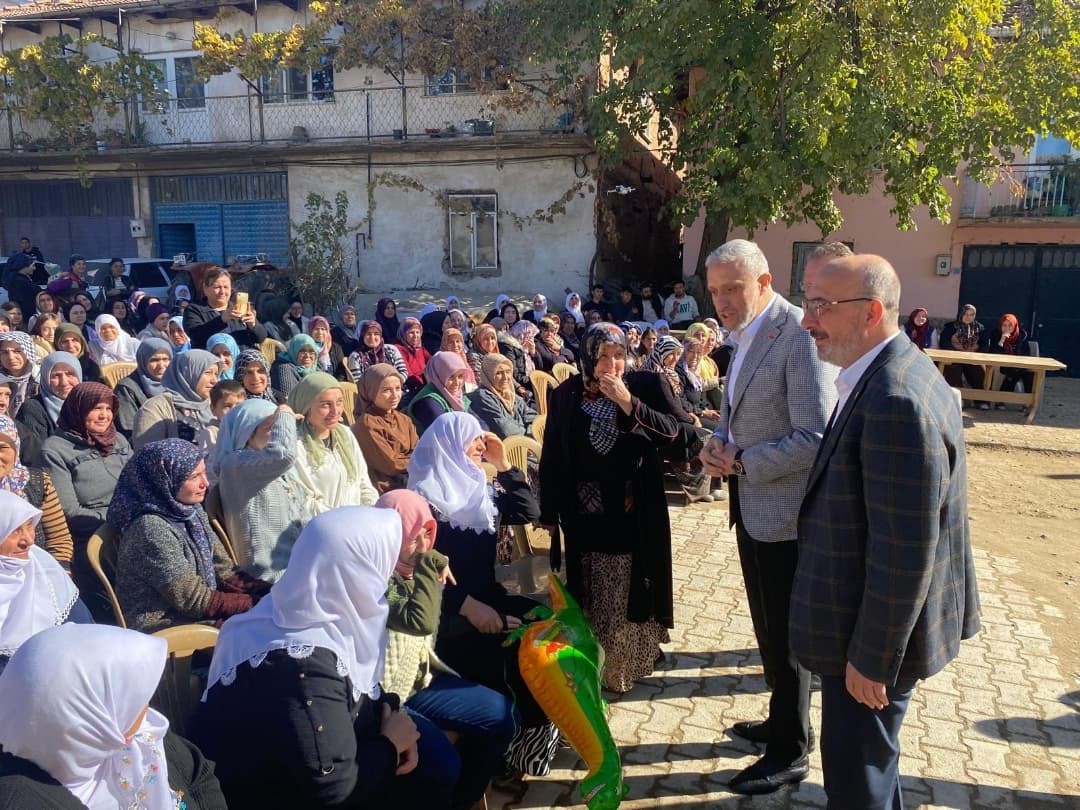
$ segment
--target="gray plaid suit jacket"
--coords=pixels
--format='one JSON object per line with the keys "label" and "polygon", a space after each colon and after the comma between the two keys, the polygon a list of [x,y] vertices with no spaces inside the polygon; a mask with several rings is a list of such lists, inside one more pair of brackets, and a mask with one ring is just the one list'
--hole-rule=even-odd
{"label": "gray plaid suit jacket", "polygon": [[826,435],[813,468],[799,521],[799,556],[790,609],[790,645],[802,664],[812,671],[841,677],[849,660],[866,678],[892,685],[928,678],[957,655],[960,641],[979,631],[978,601],[967,515],[966,459],[962,420],[952,392],[933,363],[901,333],[883,349],[860,379]]}
{"label": "gray plaid suit jacket", "polygon": [[813,339],[801,325],[802,311],[777,294],[744,358],[733,387],[723,399],[717,434],[726,439],[729,427],[736,445],[741,448],[746,474],[738,480],[739,510],[743,529],[756,540],[766,542],[789,541],[796,539],[797,516],[805,491],[806,482],[831,408],[835,402],[835,368],[820,362]]}

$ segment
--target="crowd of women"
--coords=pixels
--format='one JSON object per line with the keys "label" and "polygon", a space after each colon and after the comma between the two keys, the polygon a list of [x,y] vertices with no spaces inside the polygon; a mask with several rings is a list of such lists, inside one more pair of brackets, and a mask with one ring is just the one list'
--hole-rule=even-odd
{"label": "crowd of women", "polygon": [[[552,529],[557,556],[607,651],[603,685],[619,693],[653,672],[672,623],[670,547],[662,478],[665,464],[698,490],[704,476],[692,470],[701,437],[714,422],[725,358],[716,322],[694,325],[681,344],[661,326],[602,323],[572,295],[563,314],[548,312],[543,295],[523,315],[506,299],[483,319],[467,317],[456,298],[401,320],[390,298],[366,321],[349,305],[329,319],[291,306],[278,321],[263,322],[223,269],[209,268],[174,310],[138,292],[101,308],[80,289],[63,302],[44,292],[28,324],[0,321],[0,803],[44,807],[474,807],[495,777],[547,773],[561,738],[516,671],[516,649],[502,643],[537,604],[529,595],[510,593],[495,579],[501,526],[534,524]],[[185,741],[169,730],[169,719],[149,706],[165,666],[166,642],[148,634],[200,622],[220,628],[202,702]],[[531,434],[543,404],[548,416],[539,472],[510,467],[502,439]],[[579,370],[540,404],[531,375],[559,364]],[[105,542],[112,548],[115,611],[90,557]],[[346,388],[353,386],[355,420],[346,419]],[[116,363],[130,363],[131,372],[116,380]]]}

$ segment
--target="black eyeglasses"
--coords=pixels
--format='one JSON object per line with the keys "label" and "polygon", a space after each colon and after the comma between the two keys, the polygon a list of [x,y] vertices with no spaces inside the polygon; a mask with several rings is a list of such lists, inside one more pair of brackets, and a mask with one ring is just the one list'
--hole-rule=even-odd
{"label": "black eyeglasses", "polygon": [[846,303],[864,301],[871,301],[876,299],[868,297],[858,297],[854,298],[835,300],[830,301],[818,298],[804,300],[804,308],[816,317],[820,317],[822,313],[828,311],[833,306]]}

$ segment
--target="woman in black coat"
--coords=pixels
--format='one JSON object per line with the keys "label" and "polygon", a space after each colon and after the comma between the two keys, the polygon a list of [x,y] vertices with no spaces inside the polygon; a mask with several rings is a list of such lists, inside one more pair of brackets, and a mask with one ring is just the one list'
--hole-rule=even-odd
{"label": "woman in black coat", "polygon": [[[589,327],[582,343],[582,374],[573,376],[552,392],[540,468],[541,524],[561,532],[566,546],[567,586],[585,611],[605,652],[604,687],[622,693],[632,688],[635,681],[651,674],[673,623],[671,539],[662,471],[654,444],[668,443],[679,433],[675,418],[653,408],[632,392],[635,385],[656,385],[656,375],[631,374],[629,387],[623,380],[626,352],[625,334],[612,324],[602,323]],[[553,567],[558,566],[558,543],[553,546]]]}
{"label": "woman in black coat", "polygon": [[[523,472],[508,465],[501,440],[484,430],[475,417],[468,413],[457,411],[442,414],[425,430],[408,464],[409,489],[425,497],[438,523],[437,535],[439,551],[452,559],[455,582],[446,584],[436,646],[437,655],[463,677],[514,698],[523,723],[512,741],[507,757],[511,767],[530,775],[547,775],[560,737],[525,685],[517,668],[517,645],[503,647],[504,632],[520,626],[523,617],[538,604],[527,598],[509,594],[495,578],[498,522],[509,525],[535,523],[540,510]],[[487,482],[481,462],[486,459],[497,471],[493,489]]]}
{"label": "woman in black coat", "polygon": [[[997,329],[991,331],[984,345],[984,351],[991,353],[1024,356],[1029,356],[1031,352],[1028,333],[1020,327],[1018,320],[1014,314],[1005,314],[1000,318]],[[1004,379],[1000,387],[1001,391],[1015,392],[1017,385],[1022,383],[1024,392],[1031,393],[1034,381],[1034,373],[1024,369],[1012,367],[1001,367],[1001,371]],[[997,409],[1005,409],[1005,403],[997,403]]]}
{"label": "woman in black coat", "polygon": [[247,309],[240,310],[232,298],[232,283],[229,271],[216,266],[205,273],[202,283],[202,292],[205,297],[205,303],[190,303],[183,312],[183,327],[191,340],[192,348],[205,349],[207,341],[214,333],[229,331],[240,348],[257,348],[267,337],[266,329],[257,321],[257,314],[250,300]]}

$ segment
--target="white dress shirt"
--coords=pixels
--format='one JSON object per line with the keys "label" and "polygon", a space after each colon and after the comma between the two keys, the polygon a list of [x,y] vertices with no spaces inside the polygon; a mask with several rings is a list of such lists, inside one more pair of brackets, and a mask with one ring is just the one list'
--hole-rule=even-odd
{"label": "white dress shirt", "polygon": [[841,370],[835,381],[835,386],[838,393],[838,401],[829,422],[830,427],[838,414],[841,413],[852,391],[874,360],[890,342],[904,333],[899,331],[875,346],[861,356],[852,364]]}
{"label": "white dress shirt", "polygon": [[[751,345],[776,297],[775,291],[760,313],[743,329],[730,332],[728,338],[736,347],[728,369],[725,389],[727,393],[730,415],[730,409],[733,404],[731,398],[731,393],[734,389],[736,381],[742,365]],[[733,444],[735,440],[730,429],[731,420],[729,415],[729,427],[726,441]]]}

